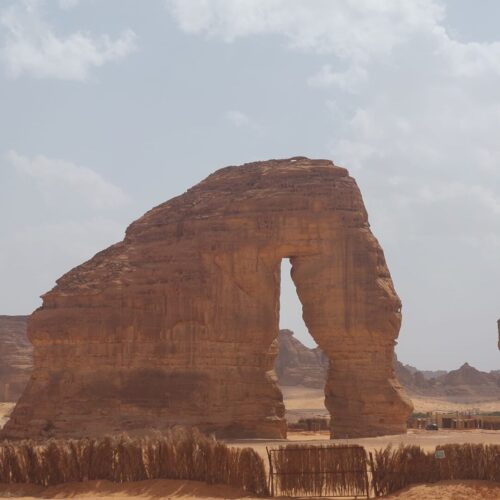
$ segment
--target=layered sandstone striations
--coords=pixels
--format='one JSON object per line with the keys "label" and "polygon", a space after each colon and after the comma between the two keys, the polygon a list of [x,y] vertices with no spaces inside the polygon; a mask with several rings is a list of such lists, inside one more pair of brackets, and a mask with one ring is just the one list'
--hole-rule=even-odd
{"label": "layered sandstone striations", "polygon": [[283,403],[273,368],[277,351],[281,259],[289,257],[307,328],[331,362],[325,389],[327,409],[333,414],[332,430],[335,435],[363,436],[405,432],[410,406],[394,376],[393,351],[401,320],[400,301],[394,290],[383,252],[370,230],[360,191],[346,170],[326,161],[297,158],[254,163],[221,169],[182,195],[152,209],[128,228],[123,241],[108,248],[58,280],[57,286],[43,297],[43,306],[29,319],[29,335],[35,347],[34,373],[2,435],[10,437],[58,435],[76,436],[134,429],[161,428],[178,422],[222,435],[280,437],[286,434]]}
{"label": "layered sandstone striations", "polygon": [[8,316],[0,315],[0,402],[16,402],[23,391],[30,377],[32,366],[32,346],[27,337],[27,316]]}

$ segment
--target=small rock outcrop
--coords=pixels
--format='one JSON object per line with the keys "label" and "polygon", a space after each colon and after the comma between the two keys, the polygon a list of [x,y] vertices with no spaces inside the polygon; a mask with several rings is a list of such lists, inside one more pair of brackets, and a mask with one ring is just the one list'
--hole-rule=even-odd
{"label": "small rock outcrop", "polygon": [[401,303],[395,291],[381,247],[370,230],[366,212],[359,189],[346,170],[327,160],[300,158],[259,162],[219,170],[185,193],[153,209],[128,227],[125,238],[59,279],[55,288],[43,296],[43,306],[30,317],[28,329],[36,353],[32,378],[2,432],[4,437],[79,436],[166,427],[173,424],[195,425],[218,436],[285,437],[284,403],[273,368],[277,351],[281,259],[289,258],[307,329],[330,361],[325,391],[325,406],[333,416],[331,427],[333,436],[369,436],[404,432],[411,407],[394,375],[393,352],[401,321]]}
{"label": "small rock outcrop", "polygon": [[500,319],[498,319],[497,322],[498,338],[498,347],[500,350]]}
{"label": "small rock outcrop", "polygon": [[27,383],[30,377],[33,363],[32,358],[32,346],[27,337],[27,316],[10,316],[0,315],[0,402],[16,402],[24,390]]}

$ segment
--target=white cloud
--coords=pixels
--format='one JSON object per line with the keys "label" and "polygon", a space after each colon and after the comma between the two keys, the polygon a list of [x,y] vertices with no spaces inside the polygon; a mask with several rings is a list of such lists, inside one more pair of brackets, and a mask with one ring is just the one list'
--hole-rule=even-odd
{"label": "white cloud", "polygon": [[225,115],[228,121],[232,124],[237,127],[243,127],[248,125],[252,123],[249,117],[244,113],[240,111],[236,110],[229,110],[231,111],[227,111]]}
{"label": "white cloud", "polygon": [[500,196],[496,195],[492,190],[480,185],[470,185],[459,182],[454,182],[435,185],[428,185],[421,188],[417,191],[417,196],[414,202],[433,203],[441,203],[456,200],[469,200],[477,204],[482,206],[495,215],[500,215]]}
{"label": "white cloud", "polygon": [[407,43],[416,37],[420,37],[422,46],[428,45],[442,58],[446,68],[459,76],[476,76],[480,73],[490,71],[500,74],[500,42],[488,43],[462,43],[452,39],[442,24],[445,14],[445,9],[440,0],[339,0],[335,1],[325,0],[166,0],[166,5],[182,29],[188,33],[219,37],[227,42],[246,36],[271,34],[282,36],[293,49],[309,50],[322,54],[332,54],[353,66],[342,72],[332,70],[331,65],[325,65],[317,75],[311,77],[311,84],[324,85],[329,83],[348,88],[353,80],[364,79],[367,70],[361,66],[378,58],[390,56],[394,49]]}
{"label": "white cloud", "polygon": [[[496,79],[500,73],[500,42],[462,42],[453,38],[444,25],[446,10],[440,0],[315,0],[167,0],[167,6],[181,28],[187,33],[217,37],[229,43],[241,37],[263,35],[280,35],[292,50],[310,50],[330,61],[322,64],[318,72],[308,78],[309,86],[330,89],[326,106],[335,118],[330,147],[333,158],[356,173],[361,170],[370,191],[388,194],[395,200],[416,199],[431,178],[454,189],[448,188],[448,202],[467,196],[485,209],[497,210],[500,186],[500,144],[497,138],[500,122],[500,87]],[[398,179],[404,169],[404,185],[389,183],[380,186],[380,179]],[[233,112],[231,120],[240,126],[246,123],[246,117]],[[490,179],[488,185],[482,186],[480,181]]]}
{"label": "white cloud", "polygon": [[[283,41],[288,50],[315,53],[311,61],[319,61],[314,75],[304,75],[312,92],[320,88],[325,95],[325,109],[332,117],[328,148],[332,159],[350,170],[360,185],[374,229],[384,248],[398,289],[405,304],[405,328],[411,335],[402,335],[400,353],[408,360],[442,335],[442,350],[461,344],[466,345],[465,335],[473,331],[476,338],[494,346],[498,298],[500,231],[500,84],[500,41],[461,40],[447,28],[445,0],[168,0],[167,5],[182,31],[194,35],[212,37],[230,44],[243,37],[270,35]],[[441,349],[425,353],[424,362],[439,366],[442,361]],[[489,364],[498,363],[497,354],[478,346],[476,360],[489,355]],[[465,353],[457,348],[448,357],[460,357]]]}
{"label": "white cloud", "polygon": [[[40,12],[43,2],[34,0],[17,3],[0,11],[0,24],[4,32],[4,41],[0,53],[0,58],[11,78],[26,75],[41,79],[48,78],[82,81],[88,79],[91,70],[108,62],[121,60],[136,50],[136,34],[130,30],[125,30],[115,40],[106,34],[97,36],[81,31],[64,36],[58,36],[52,27],[44,21]],[[66,7],[70,6],[66,1]]]}
{"label": "white cloud", "polygon": [[351,65],[344,71],[334,71],[329,63],[322,66],[319,72],[309,78],[308,83],[313,87],[323,87],[336,86],[340,89],[347,92],[356,92],[361,84],[366,81],[367,75],[367,71],[362,67],[355,65]]}
{"label": "white cloud", "polygon": [[59,5],[61,9],[65,10],[69,10],[76,7],[79,4],[79,0],[59,0]]}
{"label": "white cloud", "polygon": [[275,34],[284,36],[291,47],[323,53],[333,53],[344,58],[366,60],[376,54],[388,54],[395,45],[403,42],[415,32],[439,29],[438,22],[443,15],[443,8],[432,0],[402,0],[396,2],[392,0],[317,0],[313,1],[295,0],[167,0],[166,4],[183,30],[193,34],[203,34],[220,37],[226,41],[231,41],[237,38],[252,35]]}
{"label": "white cloud", "polygon": [[127,202],[127,195],[118,187],[106,180],[96,172],[88,167],[80,166],[66,160],[48,158],[42,155],[31,158],[21,155],[15,151],[10,151],[6,156],[7,160],[16,171],[26,176],[35,182],[38,187],[48,200],[54,200],[58,203],[60,195],[78,196],[85,204],[96,209],[117,207]]}
{"label": "white cloud", "polygon": [[[41,156],[27,157],[11,150],[1,158],[4,162],[1,167],[5,181],[3,197],[0,201],[5,201],[3,208],[14,212],[16,217],[5,217],[1,218],[0,245],[0,275],[9,286],[0,290],[0,300],[6,312],[26,314],[39,305],[38,297],[53,287],[57,278],[73,267],[89,259],[97,252],[123,238],[125,228],[131,217],[131,204],[126,194],[119,188],[88,167],[80,166],[68,161]],[[28,309],[19,310],[21,304]]]}
{"label": "white cloud", "polygon": [[450,69],[455,76],[472,78],[484,75],[490,72],[500,76],[500,42],[484,43],[471,42],[467,43],[461,43],[445,36],[440,50],[442,57],[448,62]]}

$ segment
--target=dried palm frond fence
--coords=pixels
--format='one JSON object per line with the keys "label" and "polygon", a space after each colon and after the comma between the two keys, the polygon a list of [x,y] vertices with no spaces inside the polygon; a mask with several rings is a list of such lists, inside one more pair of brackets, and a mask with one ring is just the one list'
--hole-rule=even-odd
{"label": "dried palm frond fence", "polygon": [[267,450],[269,460],[270,490],[272,496],[357,497],[369,498],[369,486],[367,470],[367,460],[366,453],[363,447],[355,445],[334,445],[320,446],[298,445],[290,445]]}
{"label": "dried palm frond fence", "polygon": [[431,483],[443,480],[475,480],[500,481],[500,445],[468,444],[438,446],[434,452],[425,452],[419,446],[409,445],[394,448],[388,447],[370,454],[370,463],[372,471],[372,483],[376,496],[386,495],[416,483]]}
{"label": "dried palm frond fence", "polygon": [[206,437],[196,430],[184,428],[174,428],[160,436],[140,439],[132,439],[126,436],[73,440],[52,439],[44,442],[30,441],[14,441],[0,442],[0,483],[31,483],[45,486],[63,483],[102,479],[117,482],[136,481],[150,479],[177,479],[203,481],[209,484],[225,484],[259,496],[268,496],[266,472],[263,459],[251,448],[238,449],[229,447]]}

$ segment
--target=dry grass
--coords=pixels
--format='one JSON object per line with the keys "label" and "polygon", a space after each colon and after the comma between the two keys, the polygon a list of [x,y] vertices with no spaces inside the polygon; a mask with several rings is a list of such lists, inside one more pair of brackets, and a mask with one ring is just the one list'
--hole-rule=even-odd
{"label": "dry grass", "polygon": [[272,493],[290,496],[345,496],[366,495],[368,485],[366,472],[367,468],[366,455],[364,448],[355,445],[351,446],[337,446],[333,445],[325,446],[289,445],[269,451],[270,469],[273,476],[273,482]]}
{"label": "dry grass", "polygon": [[33,441],[0,442],[0,483],[30,483],[44,486],[99,479],[122,483],[152,479],[176,479],[201,481],[211,484],[224,484],[260,496],[268,495],[266,474],[263,460],[252,448],[234,449],[210,439],[195,430],[177,427],[160,436],[141,439],[132,439],[124,435],[97,439]]}

